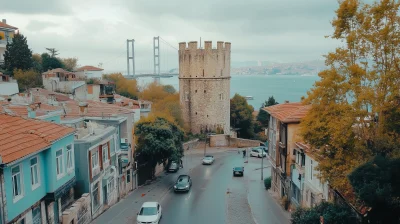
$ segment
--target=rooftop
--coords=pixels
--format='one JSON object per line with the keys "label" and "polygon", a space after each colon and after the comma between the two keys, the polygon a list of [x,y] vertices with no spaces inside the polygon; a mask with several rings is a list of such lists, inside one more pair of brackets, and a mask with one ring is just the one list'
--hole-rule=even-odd
{"label": "rooftop", "polygon": [[114,94],[114,99],[115,97],[116,102],[115,104],[119,106],[126,107],[132,109],[140,109],[140,106],[139,101],[135,100],[122,96],[118,94]]}
{"label": "rooftop", "polygon": [[9,29],[16,30],[19,28],[12,26],[8,25],[5,21],[4,18],[1,22],[0,20],[0,28],[4,28]]}
{"label": "rooftop", "polygon": [[135,113],[130,109],[111,104],[103,103],[101,102],[88,100],[87,102],[87,106],[86,110],[81,110],[79,103],[75,101],[71,101],[65,102],[64,108],[65,110],[65,115],[60,118],[65,119],[73,119],[81,117],[109,117],[121,115],[126,114],[130,114]]}
{"label": "rooftop", "polygon": [[86,123],[87,128],[78,128],[77,131],[76,135],[75,135],[77,140],[88,141],[92,141],[106,134],[115,130],[115,127],[102,125],[95,122],[92,122],[90,121]]}
{"label": "rooftop", "polygon": [[81,67],[76,70],[77,71],[103,71],[104,69],[92,66],[90,66],[86,65],[86,66]]}
{"label": "rooftop", "polygon": [[48,100],[50,96],[54,96],[57,101],[71,101],[70,97],[68,95],[59,93],[57,92],[50,91],[42,88],[31,88],[29,91],[29,93],[33,95],[35,99],[33,100],[35,101],[39,101],[43,103],[48,101],[46,100]]}
{"label": "rooftop", "polygon": [[305,117],[308,111],[311,107],[310,105],[304,105],[300,102],[296,102],[292,103],[284,103],[271,106],[262,108],[262,109],[266,111],[272,116],[285,123],[298,123],[302,120],[301,119]]}
{"label": "rooftop", "polygon": [[75,129],[50,122],[40,120],[25,118],[18,116],[9,115],[4,113],[0,113],[0,154],[3,163],[9,163],[44,149],[50,147],[52,143],[70,134],[74,133]]}

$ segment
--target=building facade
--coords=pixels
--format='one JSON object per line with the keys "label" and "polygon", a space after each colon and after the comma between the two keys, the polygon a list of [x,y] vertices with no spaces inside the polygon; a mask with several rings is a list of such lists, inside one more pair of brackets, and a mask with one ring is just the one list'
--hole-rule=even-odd
{"label": "building facade", "polygon": [[74,201],[73,192],[73,186],[75,182],[75,170],[73,158],[74,152],[73,139],[74,129],[51,122],[9,115],[4,113],[0,115],[0,140],[2,143],[0,146],[1,165],[0,177],[1,187],[0,192],[1,196],[0,205],[1,223],[58,223],[62,214],[62,211]]}
{"label": "building facade", "polygon": [[179,44],[179,81],[180,103],[182,107],[184,121],[189,126],[192,133],[198,133],[210,131],[226,134],[230,134],[230,81],[231,43],[227,42],[217,42],[217,48],[213,50],[211,41],[205,41],[204,49],[198,47],[197,42],[189,42],[188,48],[185,41]]}
{"label": "building facade", "polygon": [[85,78],[88,79],[96,78],[97,79],[102,79],[103,71],[104,69],[92,66],[85,66],[78,68],[75,72],[75,74],[79,77]]}
{"label": "building facade", "polygon": [[4,62],[4,56],[3,56],[5,52],[7,43],[13,42],[12,41],[12,39],[14,36],[15,31],[19,29],[18,28],[11,26],[8,23],[7,25],[6,19],[2,19],[2,21],[0,21],[0,64],[1,66]]}

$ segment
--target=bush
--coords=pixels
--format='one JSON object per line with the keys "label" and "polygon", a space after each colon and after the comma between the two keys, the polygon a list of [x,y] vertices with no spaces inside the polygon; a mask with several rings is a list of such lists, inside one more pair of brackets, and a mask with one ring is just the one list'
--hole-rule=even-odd
{"label": "bush", "polygon": [[339,205],[327,202],[323,202],[318,205],[314,207],[310,208],[297,208],[295,212],[293,212],[291,216],[292,224],[319,224],[320,216],[324,216],[324,222],[332,224],[348,224],[356,222],[349,208],[343,205]]}
{"label": "bush", "polygon": [[264,179],[264,185],[267,191],[268,190],[271,188],[271,177],[268,177]]}

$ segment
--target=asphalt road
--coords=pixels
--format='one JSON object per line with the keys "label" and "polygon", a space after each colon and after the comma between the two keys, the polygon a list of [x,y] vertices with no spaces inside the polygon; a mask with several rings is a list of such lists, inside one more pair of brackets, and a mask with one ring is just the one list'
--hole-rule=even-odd
{"label": "asphalt road", "polygon": [[[245,159],[241,155],[231,151],[214,155],[216,159],[213,165],[200,165],[188,172],[192,179],[193,185],[191,189],[188,193],[175,193],[171,190],[161,201],[163,212],[162,224],[184,224],[188,223],[193,224],[217,224],[221,223],[234,224],[250,224],[289,223],[288,214],[282,210],[263,187],[261,179],[261,159],[257,158],[249,158],[248,163],[244,163]],[[233,177],[231,169],[235,166],[245,166],[245,173],[244,177]],[[264,167],[265,177],[270,175],[270,170],[268,161],[264,158]],[[200,164],[202,161],[192,161]]]}
{"label": "asphalt road", "polygon": [[[261,159],[257,158],[247,158],[249,163],[244,163],[247,159],[243,159],[241,154],[239,154],[235,151],[225,151],[227,152],[209,153],[214,155],[216,161],[211,165],[201,165],[202,154],[186,155],[183,160],[185,168],[176,173],[167,173],[160,176],[156,182],[138,189],[121,201],[106,211],[92,222],[95,223],[136,223],[136,215],[144,201],[158,201],[162,205],[163,213],[161,224],[274,224],[289,223],[289,214],[283,210],[265,189],[261,180]],[[174,182],[180,174],[189,174],[194,184],[188,193],[174,193],[171,188]],[[245,172],[244,177],[233,177],[232,170],[234,166],[245,166]],[[270,170],[268,161],[264,158],[264,177],[270,176]]]}

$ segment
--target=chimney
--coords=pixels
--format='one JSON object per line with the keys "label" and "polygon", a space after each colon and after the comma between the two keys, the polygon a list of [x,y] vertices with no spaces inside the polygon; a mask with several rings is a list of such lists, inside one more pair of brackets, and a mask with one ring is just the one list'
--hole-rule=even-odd
{"label": "chimney", "polygon": [[289,101],[287,100],[285,100],[284,103],[289,103]]}
{"label": "chimney", "polygon": [[86,102],[79,102],[79,114],[82,115],[86,115],[88,110],[88,103]]}
{"label": "chimney", "polygon": [[2,23],[5,23],[6,25],[6,19],[2,19]]}
{"label": "chimney", "polygon": [[31,118],[35,118],[36,116],[36,111],[31,106],[27,108],[28,112],[28,117]]}

